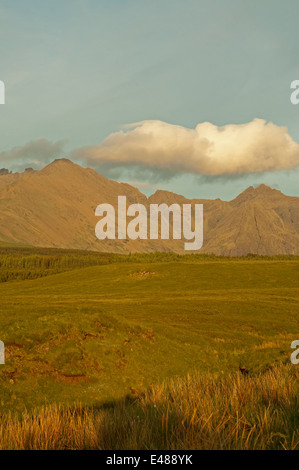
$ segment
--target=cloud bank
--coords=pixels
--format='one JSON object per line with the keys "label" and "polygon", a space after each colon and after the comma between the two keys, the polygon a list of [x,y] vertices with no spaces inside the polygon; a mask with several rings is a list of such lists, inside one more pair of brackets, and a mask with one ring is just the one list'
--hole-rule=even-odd
{"label": "cloud bank", "polygon": [[[230,178],[275,171],[296,169],[299,165],[299,144],[292,139],[286,127],[281,127],[261,119],[255,119],[251,122],[239,125],[227,125],[219,127],[207,122],[201,123],[192,129],[159,121],[144,121],[126,126],[123,130],[110,134],[101,145],[79,148],[72,151],[69,157],[73,160],[94,167],[107,176],[118,179],[125,176],[126,179],[146,180],[155,183],[159,180],[165,180],[180,174],[194,174],[208,179],[218,177]],[[20,171],[29,166],[38,169],[58,158],[65,157],[64,147],[68,141],[52,142],[46,139],[39,139],[0,153],[0,166]]]}
{"label": "cloud bank", "polygon": [[73,151],[71,157],[78,160],[83,160],[94,166],[112,169],[118,167],[126,168],[130,167],[149,170],[159,176],[169,174],[174,175],[184,173],[189,173],[208,176],[242,175],[292,169],[299,166],[299,145],[290,136],[286,127],[281,127],[261,119],[255,119],[251,122],[239,125],[227,125],[219,127],[207,122],[198,124],[194,130],[160,121],[144,121],[129,125],[118,132],[110,134],[101,145],[81,148]]}
{"label": "cloud bank", "polygon": [[6,165],[10,167],[12,166],[16,169],[19,168],[23,169],[25,165],[39,168],[50,162],[57,157],[61,157],[63,153],[63,149],[67,141],[52,142],[46,139],[40,139],[38,140],[29,142],[22,146],[18,146],[6,151],[0,151],[0,165]]}

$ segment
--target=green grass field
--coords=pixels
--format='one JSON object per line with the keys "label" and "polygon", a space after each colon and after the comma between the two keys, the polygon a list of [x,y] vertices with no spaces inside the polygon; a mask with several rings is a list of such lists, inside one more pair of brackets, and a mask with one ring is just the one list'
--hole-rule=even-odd
{"label": "green grass field", "polygon": [[251,376],[278,363],[290,361],[290,345],[299,335],[299,288],[298,281],[299,259],[290,257],[263,258],[259,257],[228,259],[211,256],[143,255],[123,256],[3,247],[0,251],[0,273],[4,282],[0,282],[0,339],[6,344],[6,364],[0,367],[0,410],[2,414],[9,410],[20,411],[54,403],[71,406],[80,403],[84,406],[100,406],[128,396],[138,396],[150,386],[171,378],[182,377],[189,373],[210,374],[219,378],[232,374],[240,374],[239,367],[245,368]]}

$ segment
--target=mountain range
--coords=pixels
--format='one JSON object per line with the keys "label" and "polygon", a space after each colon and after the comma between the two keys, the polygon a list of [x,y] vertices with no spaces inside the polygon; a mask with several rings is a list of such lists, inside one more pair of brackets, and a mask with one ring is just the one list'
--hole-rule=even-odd
{"label": "mountain range", "polygon": [[95,236],[95,225],[98,220],[95,216],[95,208],[102,203],[110,203],[117,209],[118,195],[126,195],[128,204],[141,203],[147,206],[154,203],[203,204],[204,216],[204,242],[200,253],[211,253],[228,256],[241,256],[250,253],[270,255],[279,254],[299,254],[299,198],[286,196],[279,191],[263,185],[256,188],[250,187],[231,201],[200,199],[189,199],[177,194],[160,190],[148,198],[137,189],[128,184],[115,182],[104,177],[94,170],[82,167],[66,159],[58,159],[39,171],[28,170],[23,173],[13,173],[2,171],[0,178],[0,241],[11,243],[19,243],[42,247],[54,247],[125,253],[161,251],[173,251],[177,253],[184,253],[184,240],[98,240]]}

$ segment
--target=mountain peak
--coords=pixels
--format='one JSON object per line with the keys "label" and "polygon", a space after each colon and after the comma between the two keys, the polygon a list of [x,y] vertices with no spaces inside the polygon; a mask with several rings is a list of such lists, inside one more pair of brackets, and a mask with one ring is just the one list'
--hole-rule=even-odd
{"label": "mountain peak", "polygon": [[264,184],[261,184],[255,187],[253,187],[256,192],[262,193],[271,191],[271,192],[276,190]]}
{"label": "mountain peak", "polygon": [[267,197],[277,195],[283,195],[280,190],[274,189],[264,184],[261,184],[257,186],[250,186],[235,198],[234,201],[239,201],[243,202],[247,200],[253,199],[253,198],[266,196]]}
{"label": "mountain peak", "polygon": [[74,165],[74,163],[70,160],[66,158],[58,158],[56,159],[51,163],[47,166],[56,165],[65,164],[69,164]]}
{"label": "mountain peak", "polygon": [[54,160],[39,171],[43,174],[51,174],[56,172],[60,172],[65,170],[78,168],[82,169],[83,168],[79,165],[66,158],[59,158]]}

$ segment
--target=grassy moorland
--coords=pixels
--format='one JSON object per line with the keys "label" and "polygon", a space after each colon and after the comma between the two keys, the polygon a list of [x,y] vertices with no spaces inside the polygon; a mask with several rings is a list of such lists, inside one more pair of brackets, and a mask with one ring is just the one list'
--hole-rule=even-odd
{"label": "grassy moorland", "polygon": [[8,414],[0,423],[0,449],[37,449],[44,450],[57,449],[138,450],[142,449],[159,450],[207,450],[271,450],[276,449],[299,450],[299,371],[290,365],[286,366],[281,365],[260,374],[249,377],[236,374],[219,379],[206,374],[197,373],[182,379],[176,378],[152,387],[145,393],[132,398],[123,399],[108,406],[91,408],[78,406],[69,408],[56,405],[49,405],[36,410],[23,412],[22,416]]}
{"label": "grassy moorland", "polygon": [[[299,315],[298,257],[275,257],[221,258],[205,255],[180,256],[171,254],[155,254],[123,256],[81,252],[1,246],[0,251],[0,339],[6,344],[6,364],[0,367],[0,413],[7,425],[0,432],[0,447],[55,447],[56,438],[68,427],[74,431],[65,433],[73,437],[58,439],[64,447],[121,448],[234,448],[293,447],[298,444],[298,389],[298,375],[296,366],[272,366],[289,362],[291,341],[298,339]],[[46,442],[42,435],[51,420],[56,434]],[[38,430],[38,412],[42,416],[43,430]]]}

